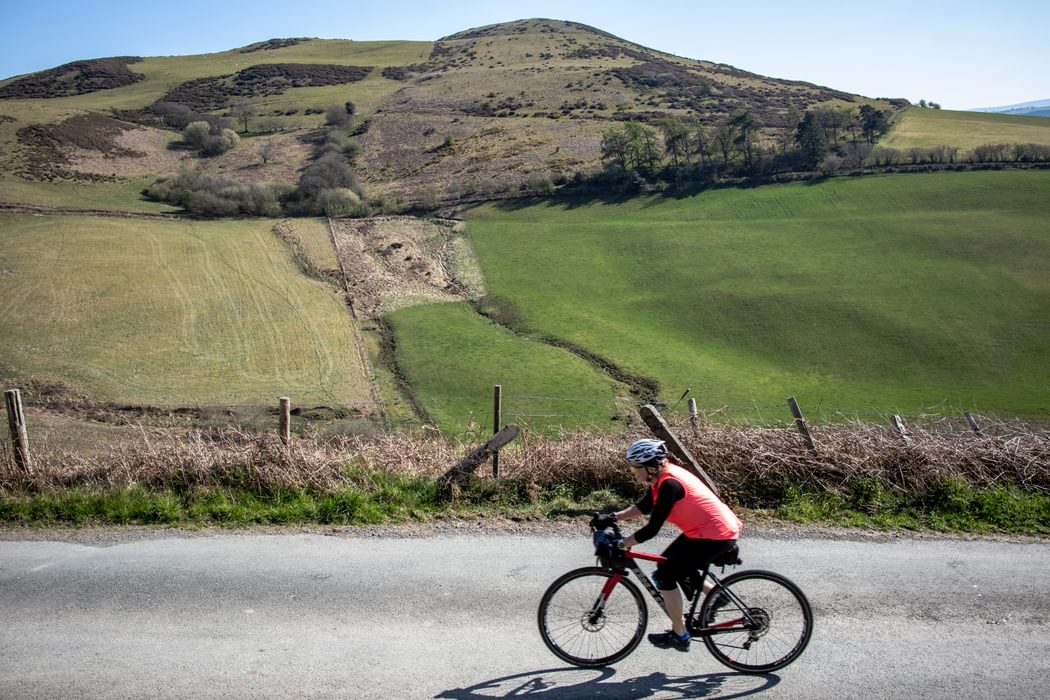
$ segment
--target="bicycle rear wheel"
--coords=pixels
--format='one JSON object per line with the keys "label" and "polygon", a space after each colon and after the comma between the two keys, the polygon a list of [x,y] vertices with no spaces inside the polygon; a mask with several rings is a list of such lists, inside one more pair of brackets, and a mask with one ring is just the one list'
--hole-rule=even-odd
{"label": "bicycle rear wheel", "polygon": [[540,601],[537,617],[540,634],[548,648],[557,656],[568,663],[582,667],[595,667],[607,665],[625,657],[633,651],[640,642],[647,626],[648,611],[642,593],[634,583],[622,575],[606,596],[606,591],[614,572],[598,567],[587,567],[571,571],[561,576],[550,585]]}
{"label": "bicycle rear wheel", "polygon": [[757,570],[734,573],[722,580],[721,587],[730,590],[729,602],[722,607],[713,609],[721,590],[717,587],[708,594],[701,608],[700,619],[706,622],[704,640],[706,647],[717,660],[732,669],[748,673],[767,673],[787,666],[803,652],[812,635],[813,619],[810,604],[801,590],[790,580],[774,572]]}

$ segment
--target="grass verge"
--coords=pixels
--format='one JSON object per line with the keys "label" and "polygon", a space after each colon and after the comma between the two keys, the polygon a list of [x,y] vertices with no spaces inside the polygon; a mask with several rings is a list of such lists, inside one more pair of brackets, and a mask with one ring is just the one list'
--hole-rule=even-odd
{"label": "grass verge", "polygon": [[988,534],[1000,533],[1042,535],[1050,535],[1050,495],[1001,486],[981,490],[958,480],[948,479],[937,483],[933,489],[923,493],[892,493],[877,482],[860,482],[852,485],[847,494],[812,491],[797,487],[790,488],[780,503],[762,512],[776,518],[800,523],[860,527]]}
{"label": "grass verge", "polygon": [[499,481],[477,478],[468,482],[453,503],[441,499],[437,479],[362,472],[354,475],[355,484],[331,491],[317,492],[292,488],[274,488],[261,492],[246,488],[201,488],[180,493],[172,489],[154,491],[138,486],[118,488],[91,488],[81,487],[43,493],[19,492],[0,493],[0,524],[38,526],[142,525],[149,526],[216,526],[245,527],[259,525],[365,525],[422,522],[450,516],[497,515],[550,517],[598,510],[623,501],[629,496],[605,490],[579,495],[562,486],[537,492],[518,479]]}
{"label": "grass verge", "polygon": [[[15,464],[12,454],[0,449],[0,523],[25,526],[141,525],[152,526],[361,525],[415,523],[451,518],[564,519],[618,507],[637,499],[642,488],[623,466],[623,450],[640,432],[632,427],[622,434],[576,431],[555,436],[527,429],[501,452],[499,479],[483,464],[446,499],[438,486],[445,472],[477,447],[486,434],[466,434],[457,439],[435,433],[297,437],[285,444],[274,434],[202,431],[142,433],[96,453],[36,451],[31,471]],[[914,427],[907,443],[883,426],[863,424],[812,426],[816,451],[808,450],[791,426],[758,428],[707,423],[695,426],[670,417],[671,428],[728,501],[749,523],[771,518],[820,525],[1050,536],[1050,446],[1046,428],[1018,423],[987,424],[981,437],[942,423]]]}
{"label": "grass verge", "polygon": [[[578,515],[619,507],[637,497],[636,493],[613,489],[582,489],[563,484],[537,490],[521,479],[496,480],[477,478],[470,480],[453,503],[441,499],[436,479],[363,472],[356,475],[357,484],[326,492],[279,488],[260,492],[245,488],[205,488],[180,493],[170,489],[151,491],[140,486],[105,489],[76,488],[48,493],[15,492],[0,494],[0,523],[24,526],[114,526],[247,527],[265,525],[366,525],[416,523],[461,516],[489,516],[545,519]],[[946,479],[924,493],[893,493],[877,481],[861,481],[850,485],[847,493],[817,492],[793,485],[780,498],[759,507],[742,509],[748,522],[772,519],[815,525],[991,534],[1050,535],[1050,495],[1011,487],[976,488],[961,481]]]}

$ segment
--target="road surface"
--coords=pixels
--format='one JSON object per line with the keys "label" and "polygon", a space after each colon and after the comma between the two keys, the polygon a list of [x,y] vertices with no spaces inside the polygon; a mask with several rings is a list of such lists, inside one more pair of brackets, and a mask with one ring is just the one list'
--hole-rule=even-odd
{"label": "road surface", "polygon": [[[545,648],[536,630],[535,609],[546,586],[562,572],[594,561],[583,524],[577,530],[534,532],[444,528],[439,531],[376,536],[367,531],[248,533],[143,532],[24,537],[8,530],[0,539],[0,698],[289,697],[338,698],[723,698],[766,695],[778,698],[1046,698],[1050,684],[1050,543],[847,535],[751,534],[741,542],[745,568],[772,568],[794,579],[810,597],[816,616],[814,637],[802,658],[770,676],[744,676],[720,666],[699,643],[688,654],[641,645],[634,654],[609,669],[584,671],[565,666]],[[659,610],[651,606],[650,629],[663,629]]]}

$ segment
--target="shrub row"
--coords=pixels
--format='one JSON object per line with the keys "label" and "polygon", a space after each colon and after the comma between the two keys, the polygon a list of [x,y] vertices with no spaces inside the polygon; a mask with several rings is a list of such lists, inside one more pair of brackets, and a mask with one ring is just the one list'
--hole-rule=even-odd
{"label": "shrub row", "polygon": [[[912,426],[911,442],[903,442],[887,427],[859,424],[810,428],[818,450],[811,453],[793,429],[732,426],[708,424],[695,429],[672,423],[672,427],[690,453],[733,502],[754,507],[771,505],[792,489],[851,495],[860,484],[889,493],[935,493],[950,481],[982,488],[1009,487],[1050,495],[1050,433],[1023,425],[1003,425],[989,437]],[[341,488],[352,481],[352,470],[438,478],[488,436],[478,434],[451,436],[388,434],[366,437],[295,438],[286,446],[274,435],[228,431],[218,434],[192,431],[164,439],[117,445],[102,458],[62,453],[38,455],[32,475],[15,467],[9,453],[0,454],[0,489],[37,491],[84,486],[126,487],[137,484],[152,489],[232,485],[260,491],[277,488],[323,491]],[[526,431],[501,454],[501,478],[517,479],[542,489],[563,485],[580,492],[605,489],[633,492],[638,486],[623,463],[625,445],[647,432],[641,428],[627,434],[567,433],[553,437]]]}

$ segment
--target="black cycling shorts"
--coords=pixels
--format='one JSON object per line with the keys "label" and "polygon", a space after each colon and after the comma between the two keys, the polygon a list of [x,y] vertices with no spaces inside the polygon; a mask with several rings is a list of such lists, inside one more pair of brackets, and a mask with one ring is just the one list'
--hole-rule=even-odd
{"label": "black cycling shorts", "polygon": [[690,573],[709,564],[716,558],[732,549],[737,544],[736,540],[691,539],[681,534],[661,553],[667,560],[657,565],[652,578],[660,590],[672,590]]}

